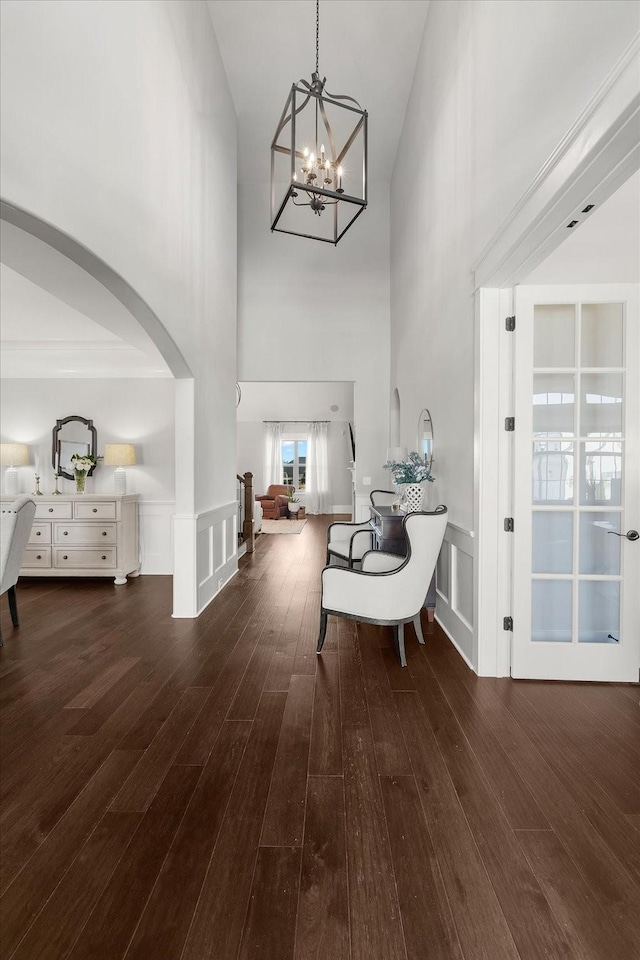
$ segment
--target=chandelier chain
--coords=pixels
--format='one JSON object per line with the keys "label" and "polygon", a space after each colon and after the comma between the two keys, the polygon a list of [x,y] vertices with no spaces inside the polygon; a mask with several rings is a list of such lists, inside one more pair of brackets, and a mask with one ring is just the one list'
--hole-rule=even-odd
{"label": "chandelier chain", "polygon": [[316,74],[320,75],[319,74],[319,0],[316,0]]}

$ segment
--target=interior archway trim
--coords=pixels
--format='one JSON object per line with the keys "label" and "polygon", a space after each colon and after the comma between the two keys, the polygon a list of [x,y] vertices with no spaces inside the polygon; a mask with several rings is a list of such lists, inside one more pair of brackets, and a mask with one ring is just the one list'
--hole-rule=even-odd
{"label": "interior archway trim", "polygon": [[192,374],[181,352],[157,315],[129,283],[105,262],[72,237],[34,215],[2,199],[0,203],[0,219],[13,225],[48,245],[81,268],[97,281],[123,305],[153,342],[176,379],[192,378]]}

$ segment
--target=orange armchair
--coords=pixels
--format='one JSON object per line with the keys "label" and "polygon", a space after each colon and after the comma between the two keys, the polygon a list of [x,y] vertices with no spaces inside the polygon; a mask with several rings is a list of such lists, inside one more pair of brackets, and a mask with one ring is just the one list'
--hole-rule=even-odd
{"label": "orange armchair", "polygon": [[256,496],[256,500],[262,504],[263,516],[266,519],[277,519],[288,516],[288,494],[295,491],[294,487],[273,484],[269,486],[265,495]]}

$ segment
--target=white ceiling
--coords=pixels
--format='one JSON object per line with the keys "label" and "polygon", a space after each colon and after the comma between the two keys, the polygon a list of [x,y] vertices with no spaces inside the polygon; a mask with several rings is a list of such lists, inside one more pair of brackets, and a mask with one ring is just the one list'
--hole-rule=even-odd
{"label": "white ceiling", "polygon": [[[320,0],[320,74],[327,79],[327,91],[354,97],[369,114],[370,179],[377,182],[390,180],[427,13],[428,0]],[[241,182],[268,182],[271,140],[293,81],[310,80],[315,67],[315,0],[208,0],[209,6],[238,118],[238,177]]]}
{"label": "white ceiling", "polygon": [[571,231],[564,242],[543,261],[523,282],[528,285],[594,283],[640,283],[640,172],[639,170],[602,204],[589,213],[588,217]]}

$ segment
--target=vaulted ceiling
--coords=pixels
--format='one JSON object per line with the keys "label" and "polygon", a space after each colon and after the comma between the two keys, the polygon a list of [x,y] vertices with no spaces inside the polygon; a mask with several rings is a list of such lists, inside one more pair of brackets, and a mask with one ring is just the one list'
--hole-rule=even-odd
{"label": "vaulted ceiling", "polygon": [[[354,97],[369,113],[370,176],[372,182],[390,180],[427,13],[428,0],[320,0],[320,74],[327,79],[327,91]],[[292,84],[303,78],[310,81],[315,65],[315,0],[208,0],[238,119],[238,175],[241,182],[268,181],[271,140]]]}

